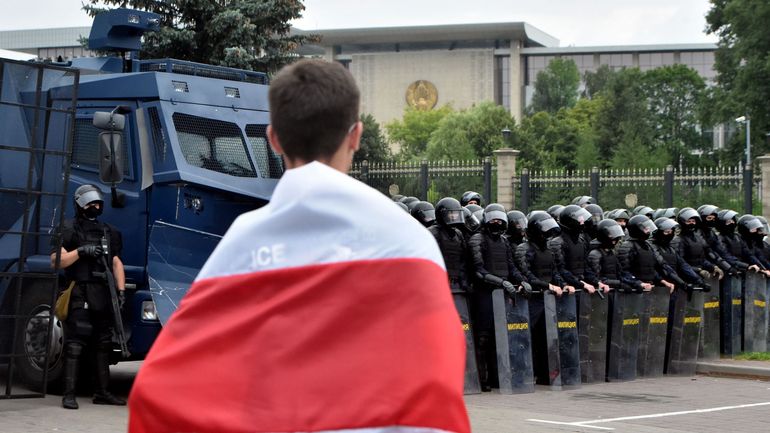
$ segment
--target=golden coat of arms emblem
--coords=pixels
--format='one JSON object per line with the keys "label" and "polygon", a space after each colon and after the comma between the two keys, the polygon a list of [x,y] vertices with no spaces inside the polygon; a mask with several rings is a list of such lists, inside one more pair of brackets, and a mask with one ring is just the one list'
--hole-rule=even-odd
{"label": "golden coat of arms emblem", "polygon": [[406,92],[406,101],[408,105],[418,110],[426,111],[432,109],[436,105],[438,98],[438,93],[434,84],[425,80],[418,80],[409,85]]}

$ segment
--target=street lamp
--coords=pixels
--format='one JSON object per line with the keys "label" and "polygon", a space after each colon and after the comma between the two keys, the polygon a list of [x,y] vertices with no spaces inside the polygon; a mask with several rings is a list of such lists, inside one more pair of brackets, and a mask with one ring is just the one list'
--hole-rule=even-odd
{"label": "street lamp", "polygon": [[503,134],[504,142],[507,144],[510,138],[511,134],[511,130],[507,127],[505,127],[505,128],[501,130],[502,136]]}
{"label": "street lamp", "polygon": [[746,164],[749,165],[751,164],[750,153],[750,117],[746,115],[747,116],[740,116],[734,120],[738,123],[746,125],[746,148],[745,152],[746,156]]}

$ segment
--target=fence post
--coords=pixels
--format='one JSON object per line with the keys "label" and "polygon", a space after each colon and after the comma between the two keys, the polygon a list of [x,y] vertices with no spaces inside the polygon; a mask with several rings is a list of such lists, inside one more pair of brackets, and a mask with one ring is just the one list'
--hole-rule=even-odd
{"label": "fence post", "polygon": [[600,176],[598,167],[592,167],[590,177],[590,187],[591,195],[598,203],[599,199],[599,190]]}
{"label": "fence post", "polygon": [[422,159],[420,166],[420,195],[421,193],[420,199],[424,201],[428,201],[428,160]]}
{"label": "fence post", "polygon": [[665,169],[664,178],[664,205],[667,209],[673,207],[673,196],[674,174],[674,170],[672,165],[667,165]]}
{"label": "fence post", "polygon": [[759,164],[761,185],[759,198],[762,204],[762,215],[766,217],[770,216],[770,153],[757,158]]}
{"label": "fence post", "polygon": [[753,195],[753,183],[752,168],[750,163],[747,163],[744,167],[743,173],[744,193],[744,214],[753,214],[753,205],[752,201]]}
{"label": "fence post", "polygon": [[521,175],[521,200],[520,209],[523,213],[527,214],[529,211],[529,198],[530,192],[529,177],[529,169],[523,168]]}
{"label": "fence post", "polygon": [[485,199],[487,204],[495,202],[492,199],[492,192],[491,184],[492,180],[491,169],[491,157],[485,157],[483,163],[483,177],[484,187],[483,196]]}
{"label": "fence post", "polygon": [[[497,198],[494,202],[502,204],[507,209],[513,209],[515,206],[515,194],[514,179],[516,171],[516,163],[517,157],[520,152],[517,150],[506,148],[492,151],[496,159],[497,175]],[[488,195],[489,202],[493,202]]]}
{"label": "fence post", "polygon": [[369,165],[368,160],[363,160],[360,167],[360,180],[364,183],[368,185],[369,185],[368,179],[369,173]]}

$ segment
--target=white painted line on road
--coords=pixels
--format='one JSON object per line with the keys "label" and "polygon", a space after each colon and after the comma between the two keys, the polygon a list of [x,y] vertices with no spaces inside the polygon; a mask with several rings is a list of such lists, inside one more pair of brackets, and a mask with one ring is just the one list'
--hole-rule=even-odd
{"label": "white painted line on road", "polygon": [[575,422],[563,422],[546,420],[534,419],[527,419],[527,421],[542,423],[551,424],[561,425],[574,426],[579,426],[589,428],[604,430],[614,430],[614,428],[596,426],[586,425],[579,424]]}
{"label": "white painted line on road", "polygon": [[611,418],[599,419],[584,421],[564,422],[544,420],[534,419],[527,419],[527,421],[554,424],[566,425],[592,428],[610,430],[614,430],[611,428],[602,427],[591,425],[595,424],[634,420],[666,417],[693,414],[705,413],[746,408],[765,406],[770,406],[770,402],[757,403],[701,409],[697,409],[685,411],[669,412],[634,416]]}

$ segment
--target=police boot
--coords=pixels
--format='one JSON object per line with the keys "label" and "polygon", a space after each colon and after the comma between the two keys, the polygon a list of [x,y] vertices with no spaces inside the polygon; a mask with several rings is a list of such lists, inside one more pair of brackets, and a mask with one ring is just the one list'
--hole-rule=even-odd
{"label": "police boot", "polygon": [[68,409],[78,409],[79,407],[76,398],[76,387],[78,364],[78,358],[82,349],[82,346],[74,344],[68,344],[66,348],[64,371],[64,391],[62,401],[62,407]]}
{"label": "police boot", "polygon": [[95,404],[108,405],[116,405],[121,406],[126,405],[126,401],[109,393],[108,388],[110,378],[109,367],[109,352],[99,350],[96,355],[97,383],[97,389],[94,395],[93,402]]}
{"label": "police boot", "polygon": [[477,366],[480,380],[480,384],[482,392],[491,392],[490,371],[490,366],[488,365],[489,357],[488,349],[489,339],[487,336],[479,336],[478,343]]}

